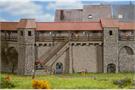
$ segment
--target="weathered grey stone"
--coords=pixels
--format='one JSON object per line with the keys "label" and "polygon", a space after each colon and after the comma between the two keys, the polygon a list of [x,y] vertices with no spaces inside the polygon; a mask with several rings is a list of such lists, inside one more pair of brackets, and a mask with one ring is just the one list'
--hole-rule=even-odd
{"label": "weathered grey stone", "polygon": [[[103,35],[104,33],[104,40],[103,44],[104,52],[103,51],[104,55],[103,53],[104,57],[104,72],[107,72],[107,67],[109,64],[113,64],[117,67],[114,68],[116,68],[116,72],[118,72],[118,28],[104,28]],[[112,32],[112,34],[111,36],[109,32]]]}
{"label": "weathered grey stone", "polygon": [[[35,61],[35,45],[34,47],[35,41],[35,31],[32,29],[25,29],[25,30],[23,29],[19,29],[18,32],[18,54],[19,52],[18,61],[18,69],[17,74],[24,75],[32,75],[33,73]],[[20,30],[21,31],[23,30],[24,33],[22,37],[20,34]],[[31,36],[28,35],[28,31],[31,31]]]}

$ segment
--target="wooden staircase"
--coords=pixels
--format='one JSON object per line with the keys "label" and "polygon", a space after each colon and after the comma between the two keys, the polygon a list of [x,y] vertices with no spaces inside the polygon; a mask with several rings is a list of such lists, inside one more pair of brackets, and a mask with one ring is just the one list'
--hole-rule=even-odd
{"label": "wooden staircase", "polygon": [[54,64],[57,60],[69,47],[69,43],[67,41],[60,49],[56,51],[49,61],[45,63],[46,66],[50,66]]}
{"label": "wooden staircase", "polygon": [[43,54],[39,60],[42,60],[43,62],[43,64],[45,68],[45,72],[49,72],[52,73],[55,71],[51,68],[52,66],[57,60],[69,47],[69,41],[68,40],[64,42],[59,42],[56,46],[52,47],[49,51]]}

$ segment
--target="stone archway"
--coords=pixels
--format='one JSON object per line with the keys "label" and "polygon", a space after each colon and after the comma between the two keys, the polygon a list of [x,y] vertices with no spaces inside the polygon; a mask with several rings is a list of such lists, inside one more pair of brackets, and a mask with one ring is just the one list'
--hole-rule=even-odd
{"label": "stone archway", "polygon": [[9,67],[11,71],[9,72],[15,73],[16,69],[17,71],[18,58],[18,54],[17,50],[13,47],[9,47],[7,50],[7,59],[9,63]]}
{"label": "stone archway", "polygon": [[56,74],[62,74],[63,70],[63,65],[60,61],[59,63],[56,63]]}
{"label": "stone archway", "polygon": [[111,63],[107,65],[107,72],[110,73],[115,73],[116,71],[116,65],[112,63]]}
{"label": "stone archway", "polygon": [[118,64],[118,68],[119,72],[127,72],[134,71],[134,52],[132,48],[128,46],[122,46],[124,47],[120,48],[119,53]]}

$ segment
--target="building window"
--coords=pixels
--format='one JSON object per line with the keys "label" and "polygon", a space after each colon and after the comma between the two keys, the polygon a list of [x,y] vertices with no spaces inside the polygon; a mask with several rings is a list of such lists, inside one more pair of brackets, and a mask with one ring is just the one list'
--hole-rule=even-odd
{"label": "building window", "polygon": [[121,15],[120,13],[118,16],[119,19],[122,19],[123,17],[122,13]]}
{"label": "building window", "polygon": [[109,35],[113,35],[112,31],[109,31]]}
{"label": "building window", "polygon": [[23,31],[20,31],[21,36],[23,36]]}
{"label": "building window", "polygon": [[92,19],[92,15],[90,15],[92,14],[88,15],[88,19]]}
{"label": "building window", "polygon": [[62,9],[60,12],[60,20],[64,20],[64,11]]}
{"label": "building window", "polygon": [[86,32],[83,32],[83,35],[86,35]]}
{"label": "building window", "polygon": [[42,46],[42,43],[40,43],[39,46]]}
{"label": "building window", "polygon": [[28,36],[31,36],[32,35],[30,30],[29,32],[28,30]]}
{"label": "building window", "polygon": [[37,46],[35,43],[34,46]]}
{"label": "building window", "polygon": [[59,31],[57,32],[60,34],[63,32]]}
{"label": "building window", "polygon": [[50,37],[52,34],[52,32],[49,32]]}
{"label": "building window", "polygon": [[44,44],[44,46],[47,46],[47,44]]}

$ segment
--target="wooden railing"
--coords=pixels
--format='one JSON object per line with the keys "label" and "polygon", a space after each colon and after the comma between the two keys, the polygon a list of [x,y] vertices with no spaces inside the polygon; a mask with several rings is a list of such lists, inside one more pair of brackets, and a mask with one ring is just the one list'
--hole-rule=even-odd
{"label": "wooden railing", "polygon": [[43,36],[39,36],[41,37],[36,37],[36,41],[39,42],[43,42],[50,41],[48,42],[59,41],[63,41],[68,40],[68,37],[63,36],[55,37]]}
{"label": "wooden railing", "polygon": [[81,36],[77,37],[73,37],[69,40],[74,41],[101,41],[102,40],[102,36],[88,36],[90,37],[84,36]]}
{"label": "wooden railing", "polygon": [[134,41],[134,39],[135,41],[134,36],[119,36],[119,40],[122,41]]}
{"label": "wooden railing", "polygon": [[41,36],[43,37],[39,37],[37,38],[36,36],[36,41],[39,42],[51,41],[49,42],[58,41],[64,41],[68,40],[73,41],[101,41],[102,40],[102,36],[88,36],[90,37],[85,36],[71,37],[62,36],[58,37],[49,37]]}
{"label": "wooden railing", "polygon": [[1,40],[4,41],[10,41],[17,42],[17,37],[15,36],[9,37],[1,36]]}
{"label": "wooden railing", "polygon": [[[89,36],[85,36],[71,37],[62,36],[52,37],[42,36],[40,37],[35,37],[37,43],[38,42],[47,42],[60,41],[68,41],[66,40],[75,41],[101,41],[102,40],[102,36],[91,36],[87,37]],[[1,36],[1,40],[3,40],[4,42],[4,40],[8,41],[12,41],[17,42],[17,36],[13,36],[9,37]]]}
{"label": "wooden railing", "polygon": [[54,74],[54,70],[55,71],[51,66],[40,65],[42,66],[38,65],[35,65],[35,68],[36,72],[40,70],[43,70],[45,72],[49,72],[50,74]]}

